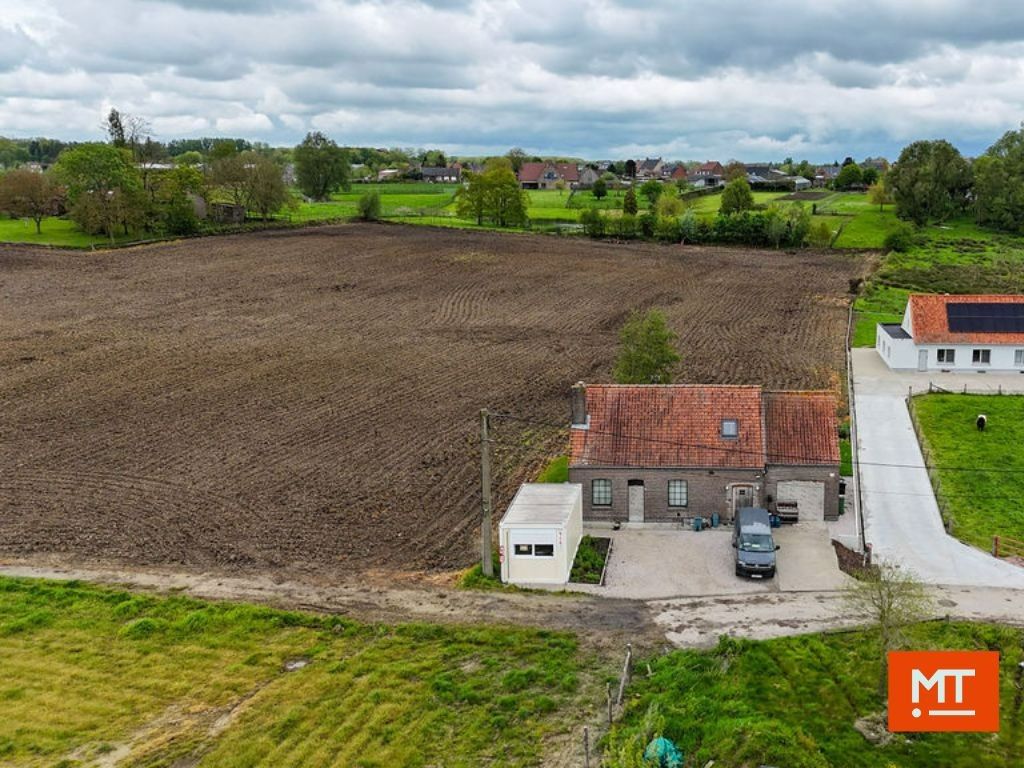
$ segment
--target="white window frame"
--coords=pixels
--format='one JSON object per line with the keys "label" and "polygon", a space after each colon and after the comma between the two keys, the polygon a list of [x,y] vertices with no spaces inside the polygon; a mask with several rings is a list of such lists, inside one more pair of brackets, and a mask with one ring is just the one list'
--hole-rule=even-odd
{"label": "white window frame", "polygon": [[937,363],[942,364],[955,365],[955,355],[956,351],[955,348],[941,348],[937,350]]}
{"label": "white window frame", "polygon": [[974,348],[972,351],[972,365],[981,366],[986,366],[991,364],[991,349],[987,348]]}
{"label": "white window frame", "polygon": [[[514,529],[510,535],[510,545],[512,557],[518,559],[533,559],[548,560],[554,557],[559,535],[549,530],[537,529]],[[537,554],[538,547],[550,547],[550,554]],[[528,552],[516,552],[519,547],[529,548]]]}
{"label": "white window frame", "polygon": [[[613,487],[612,480],[607,478],[596,478],[591,481],[591,505],[597,507],[611,507],[613,500]],[[607,484],[607,502],[600,502],[596,500],[595,488],[598,483]]]}
{"label": "white window frame", "polygon": [[[688,481],[681,479],[672,479],[668,481],[667,490],[667,501],[669,509],[683,509],[688,507]],[[684,500],[682,504],[673,504],[673,487],[679,488],[679,484],[682,484],[683,493],[682,494]]]}
{"label": "white window frame", "polygon": [[1024,349],[1015,349],[1014,352],[1014,365],[1024,367]]}
{"label": "white window frame", "polygon": [[[738,439],[739,433],[739,419],[721,419],[720,434],[723,439],[733,440]],[[727,423],[733,425],[733,434],[726,434],[726,428]]]}

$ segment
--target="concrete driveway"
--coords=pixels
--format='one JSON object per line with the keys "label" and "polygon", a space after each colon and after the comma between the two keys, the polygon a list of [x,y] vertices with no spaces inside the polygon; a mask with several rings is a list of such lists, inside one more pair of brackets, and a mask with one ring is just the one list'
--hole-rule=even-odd
{"label": "concrete driveway", "polygon": [[604,587],[570,584],[569,589],[618,598],[653,599],[838,589],[846,583],[847,577],[839,569],[826,527],[820,523],[805,523],[776,529],[775,537],[780,546],[776,578],[768,580],[738,578],[734,571],[734,551],[731,545],[732,527],[695,532],[679,529],[632,528],[618,531],[600,530],[587,531],[590,535],[612,537],[614,541]]}
{"label": "concrete driveway", "polygon": [[854,408],[857,428],[865,538],[872,546],[877,560],[906,567],[924,581],[934,584],[996,586],[1024,589],[1024,569],[1005,563],[946,534],[905,401],[908,391],[926,392],[930,381],[943,388],[955,391],[966,386],[974,392],[985,389],[1024,392],[1024,375],[896,373],[889,370],[874,349],[853,349],[852,356],[855,396]]}

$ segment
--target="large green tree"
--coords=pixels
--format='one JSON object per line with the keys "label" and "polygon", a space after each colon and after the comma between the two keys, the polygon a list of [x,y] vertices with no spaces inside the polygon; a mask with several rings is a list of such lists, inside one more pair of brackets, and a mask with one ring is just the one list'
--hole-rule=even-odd
{"label": "large green tree", "polygon": [[908,219],[919,225],[924,225],[932,221],[942,221],[963,211],[966,207],[972,180],[971,168],[955,147],[943,140],[913,142],[902,151],[898,161],[889,171],[886,180],[894,200],[897,214],[900,218]]}
{"label": "large green tree", "polygon": [[340,189],[349,190],[350,168],[346,152],[332,140],[319,132],[310,132],[294,151],[294,157],[297,186],[304,195],[315,200],[325,200],[334,192]]}
{"label": "large green tree", "polygon": [[975,211],[978,223],[1016,233],[1024,231],[1024,127],[1018,130],[1008,132],[974,162],[974,197]]}
{"label": "large green tree", "polygon": [[668,326],[664,314],[655,308],[644,313],[633,312],[620,332],[620,352],[613,371],[615,382],[622,384],[668,384],[672,382],[674,372],[681,358],[675,347],[677,336]]}
{"label": "large green tree", "polygon": [[456,192],[456,206],[459,217],[476,220],[477,224],[491,223],[501,227],[524,226],[527,222],[528,196],[521,190],[510,161],[506,158],[496,158],[489,161],[482,172],[477,174],[467,173],[467,184]]}
{"label": "large green tree", "polygon": [[728,183],[723,191],[720,207],[720,212],[727,215],[754,209],[754,198],[748,181],[743,177],[737,177]]}
{"label": "large green tree", "polygon": [[840,171],[834,182],[834,187],[839,190],[848,190],[863,183],[863,173],[861,168],[855,163],[851,163],[843,166]]}
{"label": "large green tree", "polygon": [[50,175],[31,171],[26,169],[17,169],[0,176],[0,211],[15,217],[32,219],[36,226],[37,233],[41,233],[41,223],[44,217],[56,214],[62,200],[65,191]]}
{"label": "large green tree", "polygon": [[87,232],[107,234],[112,240],[119,229],[126,234],[147,224],[148,210],[141,177],[129,150],[102,143],[85,143],[66,150],[61,154],[54,169],[57,178],[66,186],[71,208],[71,217]]}

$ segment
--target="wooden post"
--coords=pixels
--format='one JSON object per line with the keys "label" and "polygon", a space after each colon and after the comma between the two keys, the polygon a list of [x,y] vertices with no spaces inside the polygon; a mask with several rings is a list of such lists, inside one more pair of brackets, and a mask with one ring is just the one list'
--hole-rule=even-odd
{"label": "wooden post", "polygon": [[993,556],[999,558],[999,546],[1000,542],[998,534],[993,537]]}
{"label": "wooden post", "polygon": [[632,652],[631,643],[628,643],[626,656],[617,696],[616,703],[619,707],[622,705],[625,689],[629,679],[632,657]]}
{"label": "wooden post", "polygon": [[583,732],[584,754],[584,768],[590,768],[590,757],[589,734],[589,726],[584,726]]}
{"label": "wooden post", "polygon": [[609,726],[613,723],[613,701],[611,691],[611,684],[609,681],[606,688],[607,704],[607,710],[608,722]]}
{"label": "wooden post", "polygon": [[489,411],[485,408],[480,411],[481,457],[482,518],[481,523],[481,536],[482,556],[481,565],[483,575],[493,577],[492,546],[492,518],[491,485],[490,450],[489,427]]}

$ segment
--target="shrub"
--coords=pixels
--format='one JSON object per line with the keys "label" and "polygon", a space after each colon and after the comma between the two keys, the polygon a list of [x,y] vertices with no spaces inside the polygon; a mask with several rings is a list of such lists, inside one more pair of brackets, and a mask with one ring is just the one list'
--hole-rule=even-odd
{"label": "shrub", "polygon": [[884,240],[884,247],[887,251],[906,252],[917,242],[917,233],[912,225],[905,223],[901,223],[893,231],[887,234]]}
{"label": "shrub", "polygon": [[743,212],[754,208],[754,198],[749,184],[745,178],[737,178],[728,183],[723,192],[719,211],[723,214]]}
{"label": "shrub", "polygon": [[634,239],[637,235],[637,217],[630,214],[624,214],[620,217],[609,218],[605,222],[605,231],[610,236],[622,239]]}
{"label": "shrub", "polygon": [[657,221],[657,217],[655,213],[651,211],[647,211],[638,218],[639,233],[642,238],[649,239],[654,237]]}
{"label": "shrub", "polygon": [[584,233],[591,238],[600,238],[604,236],[605,232],[605,219],[599,211],[595,209],[589,208],[583,211],[580,216],[580,220]]}
{"label": "shrub", "polygon": [[679,220],[680,238],[683,243],[696,243],[702,241],[703,223],[698,217],[693,209],[688,209]]}
{"label": "shrub", "polygon": [[832,232],[827,222],[821,221],[811,227],[808,233],[807,239],[810,245],[817,248],[827,248],[831,244],[832,238]]}
{"label": "shrub", "polygon": [[358,200],[358,209],[360,218],[366,221],[378,221],[381,217],[381,202],[379,193],[375,191],[364,193]]}
{"label": "shrub", "polygon": [[679,219],[674,217],[659,217],[656,222],[654,235],[657,240],[664,242],[677,243],[682,240],[682,232]]}
{"label": "shrub", "polygon": [[677,194],[663,194],[658,198],[655,209],[659,217],[672,218],[680,216],[683,212],[684,208],[683,202]]}

